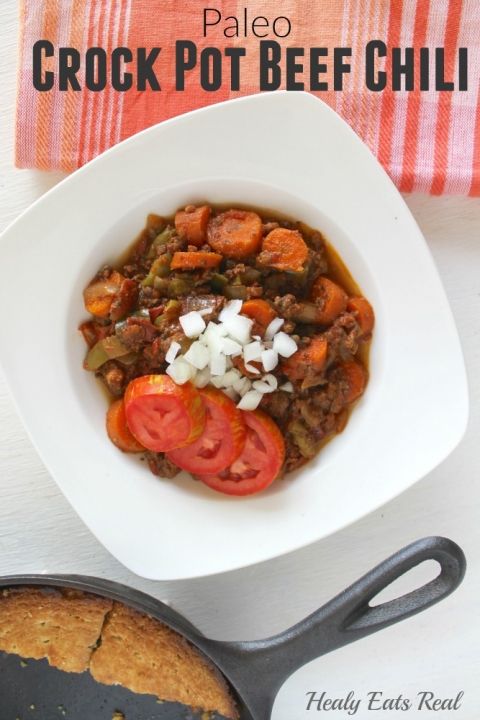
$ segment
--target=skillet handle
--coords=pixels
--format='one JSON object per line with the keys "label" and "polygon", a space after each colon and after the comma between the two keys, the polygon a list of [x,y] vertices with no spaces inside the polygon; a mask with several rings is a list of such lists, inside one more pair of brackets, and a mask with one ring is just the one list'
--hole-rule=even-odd
{"label": "skillet handle", "polygon": [[[301,666],[327,653],[407,618],[427,608],[446,597],[458,587],[465,573],[466,561],[462,549],[452,541],[441,537],[428,537],[410,544],[380,564],[324,606],[290,629],[274,637],[261,641],[229,644],[221,661],[228,673],[230,660],[235,660],[236,675],[241,686],[241,694],[247,701],[252,717],[269,718],[275,695],[285,680]],[[372,607],[369,602],[391,583],[421,563],[428,560],[437,560],[440,566],[440,573],[436,578],[415,590],[388,602]],[[254,677],[262,677],[260,695],[252,683]],[[246,678],[239,678],[239,666],[244,663],[245,670]],[[217,644],[217,656],[220,648]]]}
{"label": "skillet handle", "polygon": [[[372,633],[416,614],[445,598],[458,587],[464,577],[466,566],[465,556],[461,548],[452,541],[441,537],[428,537],[412,543],[390,557],[368,573],[329,603],[332,608],[339,639],[346,639],[341,645]],[[421,563],[429,560],[436,560],[440,566],[440,571],[436,578],[422,586],[404,595],[390,601],[371,607],[370,601],[393,582]],[[315,613],[306,620],[314,620]]]}

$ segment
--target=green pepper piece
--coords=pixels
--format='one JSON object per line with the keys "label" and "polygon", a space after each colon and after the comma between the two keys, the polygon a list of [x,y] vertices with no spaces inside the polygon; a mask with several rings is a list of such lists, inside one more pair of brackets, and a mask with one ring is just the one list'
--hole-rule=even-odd
{"label": "green pepper piece", "polygon": [[225,287],[228,283],[228,279],[225,276],[218,273],[214,273],[211,278],[210,283],[212,290],[221,293]]}
{"label": "green pepper piece", "polygon": [[150,287],[154,286],[155,278],[158,277],[162,278],[167,277],[170,271],[170,265],[172,257],[169,253],[159,256],[154,262],[153,262],[147,275],[142,282],[143,287]]}
{"label": "green pepper piece", "polygon": [[288,431],[291,435],[295,443],[299,449],[302,456],[308,459],[312,458],[317,453],[318,443],[313,438],[307,427],[302,421],[297,419],[298,420],[291,421],[288,426]]}
{"label": "green pepper piece", "polygon": [[148,252],[147,258],[152,259],[156,257],[158,248],[163,245],[169,242],[174,233],[174,229],[167,227],[160,232],[153,240]]}
{"label": "green pepper piece", "polygon": [[233,285],[228,285],[224,288],[223,293],[227,298],[232,299],[238,299],[245,300],[247,296],[247,289],[244,285],[236,284],[231,284]]}
{"label": "green pepper piece", "polygon": [[261,272],[255,268],[249,266],[245,267],[245,271],[240,274],[240,278],[242,283],[248,285],[255,283],[259,281],[261,277]]}
{"label": "green pepper piece", "polygon": [[170,281],[168,296],[174,298],[187,294],[191,291],[194,285],[193,279],[185,275],[181,277],[173,277]]}
{"label": "green pepper piece", "polygon": [[156,318],[154,322],[154,326],[161,328],[165,326],[178,320],[181,310],[182,305],[180,301],[176,300],[169,300],[165,307],[163,313]]}
{"label": "green pepper piece", "polygon": [[128,354],[118,357],[118,362],[125,366],[129,366],[135,364],[138,360],[139,356],[138,353],[134,352],[129,352]]}
{"label": "green pepper piece", "polygon": [[110,359],[114,359],[121,356],[127,355],[130,351],[121,341],[116,335],[112,335],[99,341],[91,348],[86,357],[84,365],[86,370],[95,371]]}

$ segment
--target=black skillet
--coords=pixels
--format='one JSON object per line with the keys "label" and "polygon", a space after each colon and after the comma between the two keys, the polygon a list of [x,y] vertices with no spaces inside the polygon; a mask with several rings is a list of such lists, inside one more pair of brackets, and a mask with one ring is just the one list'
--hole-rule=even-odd
{"label": "black skillet", "polygon": [[[439,537],[429,537],[417,541],[397,552],[310,616],[285,632],[265,640],[245,642],[223,642],[207,639],[180,615],[159,601],[138,591],[107,580],[71,575],[31,575],[0,578],[0,587],[27,585],[76,588],[119,601],[151,615],[180,633],[208,656],[228,680],[238,701],[242,720],[269,720],[276,694],[286,679],[296,670],[309,661],[424,610],[449,595],[461,583],[465,570],[465,558],[461,549],[452,541]],[[158,704],[151,696],[137,695],[118,687],[107,687],[96,683],[88,674],[67,674],[49,667],[46,661],[21,662],[16,656],[0,654],[0,720],[35,719],[46,720],[112,720],[115,711],[122,710],[126,720],[181,720],[198,717],[183,706],[173,703]],[[381,591],[399,577],[425,560],[437,560],[441,569],[437,577],[421,587],[397,599],[373,607],[368,603]]]}

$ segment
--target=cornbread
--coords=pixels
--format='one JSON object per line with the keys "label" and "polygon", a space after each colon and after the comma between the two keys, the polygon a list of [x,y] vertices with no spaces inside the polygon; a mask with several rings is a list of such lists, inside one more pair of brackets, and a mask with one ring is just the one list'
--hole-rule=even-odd
{"label": "cornbread", "polygon": [[[153,694],[166,701],[175,701],[208,711],[216,711],[229,718],[236,717],[236,711],[226,683],[218,671],[193,647],[180,635],[161,623],[122,604],[116,603],[107,618],[103,629],[101,645],[94,651],[90,664],[90,672],[97,681],[106,684],[119,684],[139,693]],[[124,648],[131,648],[127,654]]]}
{"label": "cornbread", "polygon": [[0,591],[0,650],[24,657],[38,659],[47,658],[51,665],[68,672],[83,672],[88,669],[92,653],[99,639],[106,614],[112,607],[112,602],[102,598],[75,591],[37,588],[5,589]]}
{"label": "cornbread", "polygon": [[107,685],[120,685],[135,693],[155,695],[160,701],[175,702],[206,712],[216,712],[231,720],[238,719],[238,713],[226,682],[213,665],[182,636],[160,622],[125,605],[83,592],[65,589],[23,587],[0,590],[0,651],[26,658],[47,659],[50,665],[67,672],[89,672],[97,682]]}

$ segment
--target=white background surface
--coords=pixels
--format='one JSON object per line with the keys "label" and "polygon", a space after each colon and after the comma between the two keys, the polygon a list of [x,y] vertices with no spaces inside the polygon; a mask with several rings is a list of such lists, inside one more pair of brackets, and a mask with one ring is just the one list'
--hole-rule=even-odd
{"label": "white background surface", "polygon": [[[319,543],[285,557],[234,573],[189,582],[161,583],[146,582],[128,572],[103,549],[75,515],[40,462],[16,414],[3,379],[0,375],[0,574],[53,571],[84,573],[117,580],[142,589],[170,603],[208,635],[221,639],[254,639],[277,632],[301,619],[392,552],[416,538],[430,534],[448,535],[463,547],[469,564],[466,578],[460,589],[443,603],[410,620],[318,660],[301,669],[283,686],[274,709],[273,720],[320,717],[326,713],[306,712],[306,691],[325,691],[329,697],[344,697],[351,689],[362,702],[355,716],[361,720],[369,718],[426,717],[477,720],[480,697],[480,625],[478,597],[480,590],[479,496],[480,378],[480,200],[410,196],[406,200],[425,235],[443,279],[459,329],[469,376],[471,413],[467,434],[457,450],[437,469],[396,500],[352,526]],[[13,169],[13,150],[17,20],[15,0],[1,0],[0,17],[0,231],[27,206],[60,179],[61,175]],[[408,697],[414,700],[419,691],[430,690],[445,698],[465,692],[460,709],[448,712],[375,712],[366,710],[366,692],[381,689],[385,698]],[[25,324],[25,346],[18,352],[32,352],[28,345],[28,318],[20,318]],[[341,720],[350,716],[339,710],[326,716]],[[427,577],[419,570],[417,582]]]}

